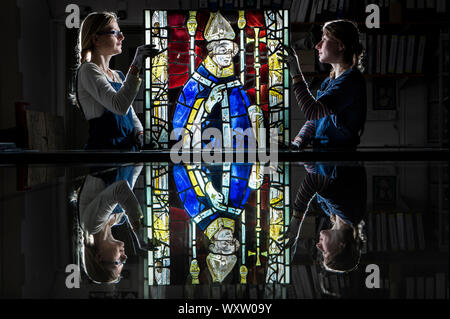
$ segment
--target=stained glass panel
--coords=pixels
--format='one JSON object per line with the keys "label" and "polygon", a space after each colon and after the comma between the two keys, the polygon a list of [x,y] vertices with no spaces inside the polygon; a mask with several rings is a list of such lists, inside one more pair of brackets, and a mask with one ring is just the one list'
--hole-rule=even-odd
{"label": "stained glass panel", "polygon": [[145,123],[150,125],[145,127],[145,144],[156,144],[161,148],[168,148],[169,136],[169,126],[168,107],[169,103],[168,96],[169,69],[168,56],[168,46],[167,11],[154,11],[150,14],[145,14],[146,19],[150,19],[151,22],[146,21],[146,26],[150,24],[150,30],[149,44],[153,44],[161,53],[154,57],[151,61],[147,60],[147,67],[145,72],[146,90],[150,94],[145,94],[145,106],[146,118],[150,118],[149,122]]}
{"label": "stained glass panel", "polygon": [[148,279],[149,285],[170,285],[170,268],[171,264],[170,259],[171,255],[170,250],[169,207],[169,188],[168,164],[151,164],[146,167],[147,208],[146,224],[148,225],[147,232],[148,240],[153,243],[157,243],[160,247],[157,251],[148,251]]}
{"label": "stained glass panel", "polygon": [[[158,148],[167,149],[177,141],[168,141],[168,133],[174,129],[185,129],[189,134],[182,136],[184,144],[196,149],[211,146],[228,149],[242,146],[246,148],[256,147],[260,138],[258,128],[277,128],[278,140],[289,141],[289,83],[287,67],[279,59],[277,54],[288,41],[288,11],[232,11],[212,13],[205,11],[148,11],[145,16],[152,21],[146,24],[151,43],[155,44],[163,51],[147,65],[146,76],[148,92],[146,99],[148,142],[156,143]],[[289,221],[289,171],[281,164],[274,173],[264,176],[262,166],[254,163],[225,163],[214,165],[198,163],[174,165],[163,180],[176,190],[168,198],[155,196],[157,168],[152,168],[149,174],[152,199],[160,201],[151,205],[167,206],[168,215],[156,216],[152,209],[151,217],[160,224],[152,224],[152,237],[164,238],[166,229],[173,238],[173,218],[185,218],[188,231],[178,231],[175,236],[185,238],[188,245],[181,244],[177,249],[188,250],[185,271],[189,272],[192,284],[200,284],[209,275],[213,282],[222,282],[231,273],[242,284],[264,280],[269,284],[285,284],[290,282],[289,249],[280,250],[279,235],[285,230]],[[206,139],[201,135],[211,127],[221,132],[221,137],[211,136]],[[149,269],[154,272],[165,268],[156,264],[155,254],[149,261]],[[156,276],[152,284],[160,284]],[[164,280],[171,281],[167,273]],[[254,276],[263,274],[263,279]]]}
{"label": "stained glass panel", "polygon": [[283,232],[289,224],[289,220],[290,216],[289,211],[289,186],[289,174],[287,165],[281,164],[276,173],[271,174],[269,197],[269,231],[270,231],[268,247],[268,266],[266,276],[266,283],[283,283],[290,284],[289,269],[289,259],[290,249],[284,249],[280,237]]}
{"label": "stained glass panel", "polygon": [[[290,284],[290,249],[282,247],[280,236],[286,230],[290,220],[289,205],[289,168],[282,163],[269,175],[263,175],[263,165],[256,163],[188,164],[170,165],[162,163],[146,166],[146,184],[147,206],[146,223],[148,227],[147,235],[149,242],[156,243],[161,247],[148,253],[148,281],[150,286],[182,284],[190,273],[191,284],[203,284],[208,282],[209,278],[214,282],[222,282],[227,278],[241,284],[254,284],[264,281],[268,284]],[[171,269],[178,269],[176,274],[171,273]]]}
{"label": "stained glass panel", "polygon": [[[146,126],[146,137],[145,142],[163,150],[170,148],[177,140],[169,141],[170,132],[174,129],[184,129],[188,137],[185,141],[193,148],[205,147],[209,142],[216,147],[228,149],[240,147],[255,148],[261,139],[258,127],[277,128],[279,141],[289,142],[289,83],[287,67],[278,59],[277,52],[281,52],[283,44],[288,45],[289,22],[287,10],[265,11],[228,11],[213,13],[206,11],[145,11],[146,42],[155,44],[162,52],[148,63],[146,71],[146,88],[151,94],[145,94]],[[202,140],[202,134],[209,128],[218,129],[222,134],[222,141]],[[244,136],[235,132],[240,130],[244,132]],[[187,137],[177,136],[179,140]]]}

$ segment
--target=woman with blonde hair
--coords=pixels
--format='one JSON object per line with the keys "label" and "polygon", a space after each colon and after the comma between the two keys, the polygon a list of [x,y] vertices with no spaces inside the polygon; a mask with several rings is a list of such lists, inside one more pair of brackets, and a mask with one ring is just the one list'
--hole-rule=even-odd
{"label": "woman with blonde hair", "polygon": [[359,38],[359,31],[356,24],[347,20],[336,20],[325,23],[321,41],[314,47],[318,52],[320,62],[331,65],[332,69],[328,78],[324,80],[316,97],[312,96],[304,78],[296,52],[289,47],[285,48],[288,54],[283,60],[288,63],[291,76],[293,80],[293,88],[297,102],[307,121],[293,141],[294,145],[300,149],[304,149],[308,144],[312,143],[314,150],[339,149],[355,150],[364,131],[367,104],[365,79],[360,70],[363,51]]}
{"label": "woman with blonde hair", "polygon": [[96,149],[115,149],[135,151],[143,146],[143,127],[134,110],[132,104],[138,92],[141,82],[139,76],[140,70],[143,66],[146,57],[153,57],[159,52],[150,45],[144,45],[137,48],[135,56],[126,77],[121,71],[111,70],[109,66],[111,57],[122,53],[122,44],[125,38],[119,27],[117,16],[111,12],[96,12],[88,15],[83,21],[80,28],[77,49],[79,56],[79,66],[76,79],[76,101],[89,123],[89,138],[85,148],[89,150]]}
{"label": "woman with blonde hair", "polygon": [[77,201],[78,219],[82,237],[79,243],[79,252],[81,259],[81,263],[87,276],[95,283],[114,283],[118,281],[127,259],[124,242],[114,238],[111,229],[116,226],[128,223],[134,233],[141,228],[143,215],[139,202],[132,190],[142,170],[143,165],[129,165],[110,172],[98,174],[91,174],[86,177],[81,187]]}

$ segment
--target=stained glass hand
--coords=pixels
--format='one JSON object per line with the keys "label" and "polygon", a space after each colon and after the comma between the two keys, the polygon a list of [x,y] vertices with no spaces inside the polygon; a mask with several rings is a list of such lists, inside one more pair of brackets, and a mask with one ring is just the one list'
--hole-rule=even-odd
{"label": "stained glass hand", "polygon": [[211,182],[208,182],[206,185],[205,190],[208,197],[214,208],[218,210],[224,211],[227,209],[224,205],[224,198],[223,194],[217,191],[213,186]]}
{"label": "stained glass hand", "polygon": [[215,104],[219,103],[223,100],[224,96],[224,92],[226,89],[226,84],[222,84],[215,86],[211,91],[206,102],[205,107],[208,113],[211,112],[211,111]]}
{"label": "stained glass hand", "polygon": [[259,163],[254,163],[252,166],[252,170],[250,175],[249,178],[249,187],[252,189],[259,189],[261,186],[263,182],[264,178],[264,166]]}
{"label": "stained glass hand", "polygon": [[253,125],[258,124],[259,129],[260,128],[263,127],[263,114],[261,110],[261,108],[256,105],[253,105],[249,107],[248,111]]}

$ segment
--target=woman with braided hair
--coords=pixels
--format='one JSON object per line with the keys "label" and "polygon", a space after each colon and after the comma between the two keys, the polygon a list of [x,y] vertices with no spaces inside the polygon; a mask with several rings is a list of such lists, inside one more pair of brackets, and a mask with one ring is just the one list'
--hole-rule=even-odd
{"label": "woman with braided hair", "polygon": [[284,235],[287,247],[291,246],[298,240],[302,222],[308,214],[311,201],[314,197],[322,211],[329,217],[331,228],[321,230],[315,247],[319,250],[320,263],[326,271],[344,273],[355,270],[359,263],[363,243],[366,239],[363,231],[364,219],[367,207],[367,179],[365,167],[359,163],[348,163],[342,165],[315,163],[304,165],[307,173],[299,187],[293,205],[293,214],[287,231]]}
{"label": "woman with braided hair", "polygon": [[315,150],[338,149],[355,150],[363,133],[366,117],[366,85],[365,80],[360,70],[363,47],[359,40],[359,31],[355,23],[347,20],[335,20],[325,23],[321,41],[314,47],[318,52],[320,62],[330,64],[332,68],[329,77],[324,80],[316,97],[312,96],[304,78],[297,55],[292,48],[284,47],[289,55],[284,56],[284,61],[288,63],[291,76],[293,80],[293,89],[299,106],[307,120],[292,143],[303,150],[310,143]]}

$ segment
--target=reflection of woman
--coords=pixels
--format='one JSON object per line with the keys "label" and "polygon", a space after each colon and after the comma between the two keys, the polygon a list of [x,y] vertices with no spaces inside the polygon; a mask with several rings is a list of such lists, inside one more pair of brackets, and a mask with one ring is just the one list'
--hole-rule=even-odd
{"label": "reflection of woman", "polygon": [[124,248],[124,243],[114,238],[111,231],[111,227],[130,222],[134,230],[140,226],[140,221],[143,215],[139,203],[132,190],[143,166],[127,166],[119,169],[113,177],[105,175],[94,176],[88,175],[80,191],[78,208],[80,225],[84,234],[84,250],[82,254],[84,258],[84,266],[87,274],[94,282],[114,282],[118,280],[124,264],[127,258]]}
{"label": "reflection of woman", "polygon": [[323,258],[322,264],[326,270],[337,272],[347,272],[353,270],[359,263],[362,235],[360,231],[366,208],[366,177],[365,168],[361,166],[327,166],[319,164],[314,166],[307,166],[308,173],[298,190],[294,204],[294,211],[288,231],[287,236],[292,244],[299,233],[301,222],[307,211],[310,200],[315,196],[322,209],[330,218],[332,225],[331,229],[321,230],[317,246]]}
{"label": "reflection of woman", "polygon": [[289,54],[286,58],[294,84],[293,88],[299,107],[306,117],[306,122],[294,140],[294,142],[301,150],[311,143],[315,149],[336,148],[354,149],[360,142],[360,137],[364,130],[366,115],[366,89],[365,80],[359,69],[363,48],[359,41],[359,31],[355,24],[346,20],[329,21],[324,25],[322,39],[315,47],[319,55],[319,62],[331,64],[332,68],[330,75],[322,84],[316,98],[312,96],[304,79],[296,53],[290,48],[286,48]]}
{"label": "reflection of woman", "polygon": [[146,57],[154,55],[156,51],[150,46],[141,46],[137,48],[136,54],[126,77],[122,72],[111,70],[109,66],[111,57],[120,54],[122,50],[122,43],[125,38],[119,28],[115,14],[108,12],[94,13],[87,16],[80,28],[78,48],[80,56],[80,66],[77,74],[76,89],[77,102],[89,123],[89,137],[86,149],[116,149],[135,150],[143,145],[143,128],[131,104],[137,95],[141,82],[138,75]]}

